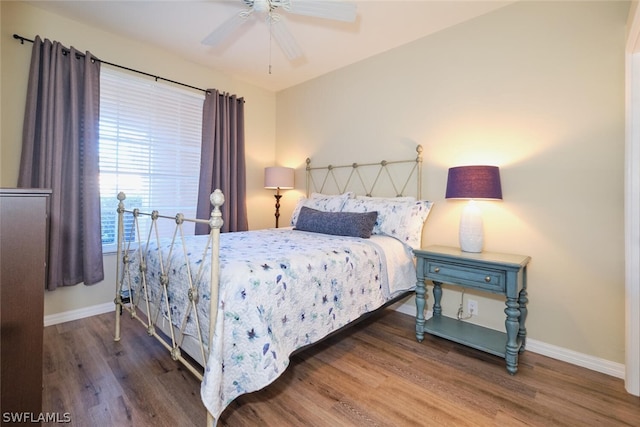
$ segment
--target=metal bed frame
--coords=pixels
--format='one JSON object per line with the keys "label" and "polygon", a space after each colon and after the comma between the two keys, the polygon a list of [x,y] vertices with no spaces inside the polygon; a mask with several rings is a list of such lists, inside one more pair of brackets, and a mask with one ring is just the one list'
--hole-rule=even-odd
{"label": "metal bed frame", "polygon": [[[138,209],[126,210],[124,203],[126,196],[123,192],[118,194],[118,241],[116,275],[115,314],[115,341],[121,341],[121,314],[126,311],[146,328],[148,335],[155,337],[169,352],[173,360],[180,362],[202,382],[203,376],[202,367],[197,364],[199,358],[203,366],[206,364],[210,342],[205,344],[199,335],[198,354],[185,357],[181,348],[187,336],[185,332],[186,318],[191,314],[195,315],[198,332],[201,336],[196,307],[198,299],[198,291],[195,284],[202,275],[202,269],[196,272],[189,272],[190,280],[188,294],[190,305],[183,319],[178,319],[181,326],[175,328],[166,297],[162,303],[162,296],[167,294],[169,283],[166,272],[171,266],[163,266],[160,281],[163,290],[154,307],[150,303],[146,283],[146,265],[144,257],[144,250],[152,239],[159,239],[157,222],[161,220],[174,220],[175,225],[171,250],[174,242],[184,239],[183,223],[187,222],[208,223],[211,228],[208,246],[202,256],[203,262],[208,257],[211,264],[210,283],[209,341],[214,335],[218,306],[220,232],[223,222],[220,208],[224,202],[224,196],[218,188],[210,196],[212,209],[209,220],[184,218],[183,214],[178,214],[173,217],[161,215],[156,211],[144,213]],[[422,175],[422,145],[416,147],[417,156],[411,160],[388,161],[384,160],[377,163],[354,164],[338,166],[312,167],[310,158],[306,160],[306,188],[308,196],[312,191],[321,193],[333,185],[339,194],[353,189],[359,186],[366,196],[372,196],[374,189],[382,181],[387,181],[396,196],[404,195],[408,185],[414,179],[416,183],[416,196],[421,199]],[[132,262],[133,256],[139,259],[144,297],[142,307],[137,304],[143,294],[133,295],[130,275],[126,265]],[[409,165],[409,172],[404,181],[398,186],[391,170],[392,165]],[[144,216],[150,217],[151,225],[144,240],[140,232],[138,220]],[[124,213],[133,215],[134,225],[131,229],[129,238],[125,239]],[[362,172],[367,167],[374,171],[375,177],[370,185],[367,185],[366,177]],[[207,426],[213,426],[218,421],[207,411]],[[161,313],[161,304],[165,304],[168,320]]]}

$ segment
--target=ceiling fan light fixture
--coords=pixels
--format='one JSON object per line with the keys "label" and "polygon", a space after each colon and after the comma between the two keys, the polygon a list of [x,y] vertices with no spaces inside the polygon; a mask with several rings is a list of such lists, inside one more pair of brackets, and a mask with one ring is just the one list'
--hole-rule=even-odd
{"label": "ceiling fan light fixture", "polygon": [[251,7],[252,7],[254,11],[259,12],[269,12],[274,7],[272,3],[274,3],[272,1],[268,0],[253,0],[252,2],[248,3],[247,4]]}

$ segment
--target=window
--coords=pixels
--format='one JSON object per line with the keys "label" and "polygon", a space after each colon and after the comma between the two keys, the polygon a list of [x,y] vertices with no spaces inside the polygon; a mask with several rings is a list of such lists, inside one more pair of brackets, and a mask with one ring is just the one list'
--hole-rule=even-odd
{"label": "window", "polygon": [[[104,67],[101,71],[100,117],[99,138],[101,211],[103,249],[107,251],[114,250],[117,242],[117,194],[123,191],[126,195],[125,206],[129,208],[138,207],[143,211],[158,210],[160,214],[172,216],[181,211],[186,217],[195,217],[199,179],[203,93],[196,93],[121,71]],[[186,232],[193,232],[194,223],[185,223]],[[169,235],[174,231],[172,226],[160,232]],[[130,228],[132,224],[125,224],[125,234]]]}

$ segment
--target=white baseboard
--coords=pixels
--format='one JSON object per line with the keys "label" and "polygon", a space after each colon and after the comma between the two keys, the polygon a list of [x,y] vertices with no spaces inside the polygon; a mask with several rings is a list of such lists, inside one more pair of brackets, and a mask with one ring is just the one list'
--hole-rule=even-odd
{"label": "white baseboard", "polygon": [[[625,365],[581,353],[528,338],[526,344],[526,350],[546,356],[555,359],[615,377],[625,379]],[[415,308],[407,304],[403,304],[394,308],[398,311],[411,316],[416,316]],[[426,312],[426,318],[430,317],[432,313]]]}
{"label": "white baseboard", "polygon": [[[624,364],[612,362],[607,360],[588,355],[528,338],[526,349],[532,352],[609,375],[615,377],[625,379],[625,368]],[[50,315],[44,317],[44,327],[114,311],[115,307],[113,302],[112,302]],[[415,308],[403,304],[393,308],[398,311],[408,315],[415,316]],[[426,318],[430,317],[431,313],[429,311]]]}
{"label": "white baseboard", "polygon": [[579,366],[615,377],[625,379],[625,365],[581,353],[528,338],[526,339],[526,350],[530,351],[555,359]]}
{"label": "white baseboard", "polygon": [[109,312],[115,311],[115,303],[110,302],[79,309],[44,316],[44,325],[45,327],[84,318]]}

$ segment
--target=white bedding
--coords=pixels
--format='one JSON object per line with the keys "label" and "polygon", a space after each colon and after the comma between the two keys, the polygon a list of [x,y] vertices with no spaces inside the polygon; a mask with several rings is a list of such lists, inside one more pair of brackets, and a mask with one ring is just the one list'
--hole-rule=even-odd
{"label": "white bedding", "polygon": [[[221,234],[219,309],[212,349],[208,359],[201,390],[201,397],[206,407],[217,419],[224,409],[239,395],[261,389],[279,377],[288,366],[290,354],[299,348],[315,342],[366,313],[379,308],[395,296],[415,287],[416,275],[411,248],[392,237],[374,235],[370,239],[336,236],[285,229],[269,229],[248,232],[226,233]],[[168,243],[160,242],[160,252],[154,244],[149,249],[147,259],[148,277],[158,277],[160,269],[159,251],[169,275],[169,305],[174,324],[179,324],[189,305],[186,289],[187,267],[179,244],[168,258]],[[200,327],[204,340],[208,340],[208,321],[209,293],[208,285],[204,279],[198,282]],[[188,238],[191,275],[195,275],[200,266],[200,259],[208,236],[193,236]],[[186,327],[187,334],[198,335],[195,323],[192,315]],[[159,302],[161,294],[149,283],[150,301]],[[205,263],[202,278],[209,278],[209,266]],[[129,272],[136,272],[139,265],[135,262],[130,265]],[[162,316],[169,314],[164,310]]]}

